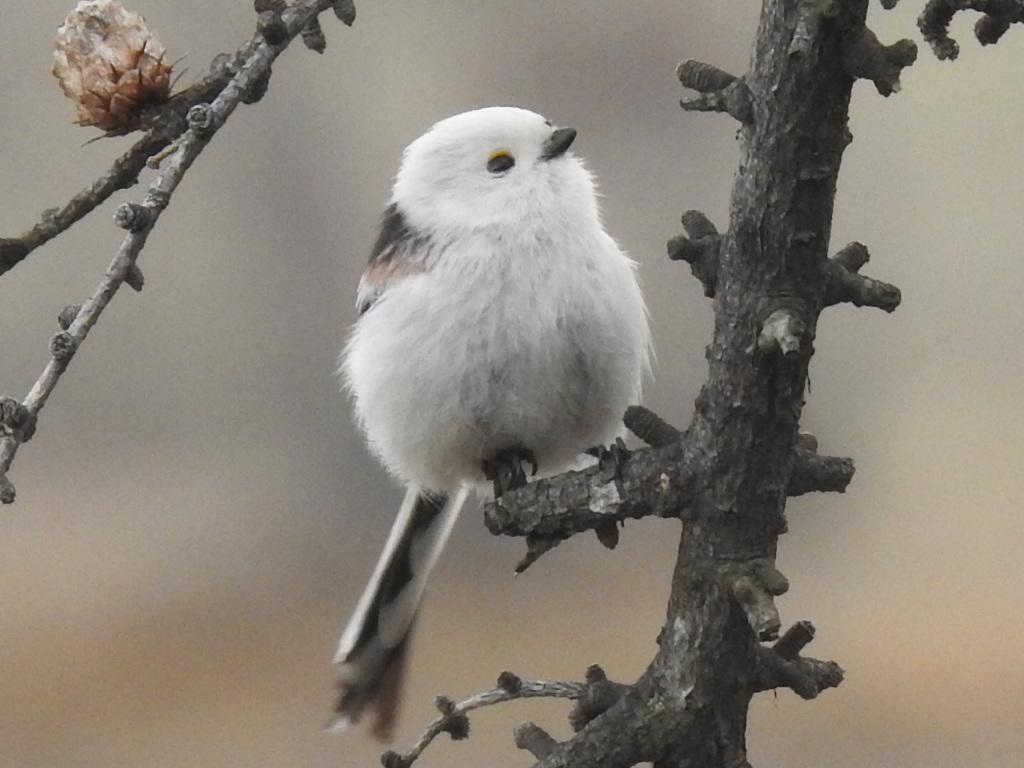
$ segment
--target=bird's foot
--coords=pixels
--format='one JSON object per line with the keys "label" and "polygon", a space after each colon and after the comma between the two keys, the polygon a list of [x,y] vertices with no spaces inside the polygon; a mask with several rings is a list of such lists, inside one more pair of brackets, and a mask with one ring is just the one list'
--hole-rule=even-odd
{"label": "bird's foot", "polygon": [[605,483],[622,479],[622,469],[632,453],[626,446],[620,436],[611,444],[607,446],[602,445],[588,449],[586,453],[597,458],[601,481]]}
{"label": "bird's foot", "polygon": [[493,482],[495,499],[507,492],[528,484],[528,478],[524,469],[524,463],[531,467],[530,477],[536,475],[539,467],[534,453],[530,449],[520,446],[516,446],[504,449],[492,457],[481,462],[481,466],[486,479]]}

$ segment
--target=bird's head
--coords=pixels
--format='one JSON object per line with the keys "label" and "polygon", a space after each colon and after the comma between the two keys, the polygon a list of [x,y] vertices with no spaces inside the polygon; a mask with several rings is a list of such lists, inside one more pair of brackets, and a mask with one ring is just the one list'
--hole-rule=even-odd
{"label": "bird's head", "polygon": [[491,107],[462,113],[441,121],[407,147],[395,182],[392,200],[416,229],[465,231],[495,226],[528,226],[544,220],[558,219],[597,218],[593,180],[579,159],[568,150],[577,133],[572,128],[559,128],[535,112],[513,107]]}

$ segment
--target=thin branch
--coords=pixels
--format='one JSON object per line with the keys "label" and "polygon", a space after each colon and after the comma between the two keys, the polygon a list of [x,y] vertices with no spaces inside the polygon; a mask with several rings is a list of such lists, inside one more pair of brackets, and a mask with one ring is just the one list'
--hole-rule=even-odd
{"label": "thin branch", "polygon": [[[148,126],[146,134],[112,164],[111,168],[62,207],[46,211],[39,222],[20,237],[0,238],[0,277],[16,266],[33,251],[67,230],[119,190],[130,188],[138,182],[138,176],[153,156],[172,144],[173,140],[187,129],[186,115],[192,106],[210,101],[219,94],[234,75],[234,71],[225,64],[228,57],[219,57],[208,76],[176,94],[164,103],[148,107],[141,117],[142,124]],[[260,38],[254,37],[241,48],[235,56],[238,61],[245,61]]]}
{"label": "thin branch", "polygon": [[[282,51],[296,34],[283,23],[282,13],[287,9],[287,4],[256,0],[256,8],[259,13],[256,34],[232,55],[222,54],[213,61],[210,74],[161,103],[147,107],[138,119],[147,129],[145,136],[114,162],[110,169],[89,186],[81,191],[62,207],[47,210],[40,221],[20,237],[0,238],[0,276],[16,266],[33,251],[71,227],[116,192],[134,186],[142,169],[187,128],[186,115],[193,106],[209,102],[218,96],[243,66],[251,66],[253,52],[261,45],[279,45]],[[314,13],[300,32],[306,45],[322,53],[326,44],[317,16],[324,11],[323,7]],[[356,11],[352,0],[335,0],[325,3],[345,25],[352,26]],[[258,99],[259,89],[254,87],[243,103],[252,103]],[[282,30],[284,34],[275,42],[270,42],[265,33],[275,35]],[[297,4],[295,11],[304,12],[300,6],[309,6],[307,2]]]}
{"label": "thin branch", "polygon": [[497,687],[475,695],[461,702],[455,703],[445,697],[439,697],[437,704],[442,714],[432,722],[407,752],[403,753],[392,751],[385,752],[380,761],[387,768],[407,768],[413,764],[436,737],[442,733],[450,731],[453,718],[458,718],[460,723],[464,722],[468,734],[468,722],[465,718],[466,713],[480,708],[525,698],[555,698],[578,699],[586,690],[588,683],[565,681],[522,680],[508,671],[499,676]]}
{"label": "thin branch", "polygon": [[51,209],[44,212],[41,221],[19,237],[0,238],[0,275],[10,271],[36,249],[68,229],[117,191],[133,186],[149,158],[169,144],[172,138],[162,133],[149,133],[117,160],[112,167],[91,185],[77,194],[61,209]]}
{"label": "thin branch", "polygon": [[[129,203],[119,207],[115,221],[129,232],[98,286],[75,314],[73,322],[51,340],[51,359],[21,404],[33,419],[50,396],[74,355],[122,284],[130,280],[139,284],[136,262],[150,233],[188,169],[239,104],[251,102],[269,77],[273,63],[290,42],[315,18],[334,4],[332,0],[299,0],[280,14],[285,37],[273,44],[258,34],[241,47],[235,58],[234,72],[209,105],[191,105],[186,118],[188,128],[168,161],[166,169],[152,182],[141,204]],[[0,439],[0,473],[8,471],[20,444],[18,435],[9,434]],[[9,483],[0,489],[0,501],[10,503],[15,495]],[[119,183],[125,179],[119,178],[107,183]],[[139,156],[133,155],[136,164]]]}

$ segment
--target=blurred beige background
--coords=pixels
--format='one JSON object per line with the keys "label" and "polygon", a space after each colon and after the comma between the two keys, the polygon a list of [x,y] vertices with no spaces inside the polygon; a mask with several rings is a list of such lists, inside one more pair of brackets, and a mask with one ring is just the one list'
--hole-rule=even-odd
{"label": "blurred beige background", "polygon": [[[599,3],[563,0],[364,1],[351,31],[325,17],[329,49],[321,58],[297,45],[282,57],[264,102],[239,112],[189,174],[142,257],[146,291],[120,293],[42,414],[38,435],[15,462],[18,503],[0,511],[0,764],[11,767],[374,766],[380,749],[361,734],[322,734],[332,697],[332,648],[385,536],[401,493],[362,448],[331,372],[346,326],[354,319],[354,291],[402,147],[436,119],[475,106],[505,102],[527,106],[580,130],[577,147],[601,179],[608,227],[642,264],[661,361],[646,402],[682,426],[703,378],[711,312],[694,279],[662,255],[682,210],[699,207],[723,227],[736,155],[733,124],[725,117],[682,113],[673,69],[690,56],[739,73],[746,65],[758,4],[734,1]],[[928,52],[904,75],[904,92],[885,101],[867,83],[856,86],[832,249],[857,238],[875,257],[865,272],[901,286],[905,303],[894,316],[843,306],[822,319],[805,423],[827,452],[855,457],[858,473],[847,495],[806,497],[793,503],[779,562],[793,586],[781,603],[785,620],[812,619],[820,629],[812,654],[841,662],[848,682],[809,704],[786,692],[758,698],[750,722],[751,759],[756,766],[997,767],[1018,764],[1024,750],[1021,574],[1024,419],[1020,325],[1024,100],[1024,37],[1017,27],[994,49],[980,49],[961,18],[962,61],[940,64]],[[578,677],[594,661],[623,681],[638,676],[654,652],[679,526],[654,520],[628,526],[615,553],[587,537],[567,543],[513,581],[520,543],[492,538],[471,513],[461,522],[435,580],[417,635],[400,746],[410,742],[429,718],[434,694],[463,695],[486,688],[502,668],[537,677]],[[0,37],[0,233],[18,233],[102,172],[131,138],[85,143],[96,132],[71,125],[73,111],[49,73],[50,43],[72,0],[8,0]],[[0,280],[0,390],[21,397],[44,364],[57,311],[91,291],[122,238],[110,221],[116,202],[140,198],[138,188],[122,195]],[[233,49],[253,28],[250,1],[136,0],[172,56],[184,56],[187,83],[220,51]],[[437,743],[423,765],[529,765],[508,738],[514,723],[532,717],[565,736],[564,705],[528,703],[481,713],[468,743]],[[905,0],[893,14],[872,6],[872,24],[884,41],[912,35],[923,0]]]}

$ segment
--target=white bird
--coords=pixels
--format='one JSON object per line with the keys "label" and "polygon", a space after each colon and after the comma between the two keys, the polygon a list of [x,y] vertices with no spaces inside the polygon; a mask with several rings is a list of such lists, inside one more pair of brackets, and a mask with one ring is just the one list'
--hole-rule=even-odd
{"label": "white bird", "polygon": [[525,481],[522,461],[544,476],[566,471],[587,448],[609,444],[622,433],[622,413],[638,399],[650,346],[647,314],[632,262],[602,228],[592,176],[570,149],[576,130],[556,127],[536,113],[514,107],[493,107],[463,113],[441,121],[406,148],[377,241],[358,287],[359,316],[342,354],[341,375],[354,400],[355,416],[374,454],[408,489],[377,566],[341,637],[336,656],[340,694],[331,728],[342,728],[357,720],[369,704],[377,711],[373,734],[388,739],[395,719],[403,662],[425,583],[469,494],[495,480],[497,492]]}

